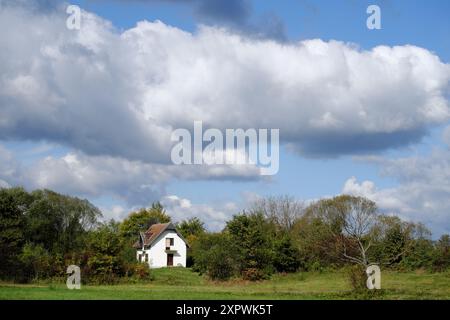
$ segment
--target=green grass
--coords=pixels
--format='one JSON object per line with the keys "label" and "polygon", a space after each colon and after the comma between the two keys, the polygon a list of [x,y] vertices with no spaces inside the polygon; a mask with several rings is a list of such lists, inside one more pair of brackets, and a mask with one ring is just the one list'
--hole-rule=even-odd
{"label": "green grass", "polygon": [[218,299],[222,300],[227,299],[450,299],[450,273],[428,273],[410,272],[406,273],[386,271],[382,272],[382,290],[365,294],[356,294],[351,291],[344,273],[340,272],[314,273],[300,273],[284,275],[275,275],[269,280],[253,283],[236,280],[225,282],[212,282],[194,272],[189,269],[176,268],[152,270],[155,279],[149,283],[135,284],[125,284],[106,286],[82,286],[81,290],[68,290],[64,283],[22,285],[7,283],[0,283],[0,299]]}

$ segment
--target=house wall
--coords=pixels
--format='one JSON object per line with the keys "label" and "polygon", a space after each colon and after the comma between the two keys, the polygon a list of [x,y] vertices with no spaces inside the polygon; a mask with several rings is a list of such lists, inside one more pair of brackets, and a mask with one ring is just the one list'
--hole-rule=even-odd
{"label": "house wall", "polygon": [[[171,230],[167,230],[162,233],[149,249],[145,250],[137,250],[137,258],[139,257],[139,253],[143,255],[142,259],[144,259],[144,255],[146,252],[149,256],[149,260],[148,263],[150,268],[158,268],[167,266],[167,253],[165,252],[166,246],[166,238],[174,238],[174,245],[170,248],[177,251],[173,255],[173,266],[181,266],[186,267],[186,262],[187,250],[185,242],[179,237],[177,233]],[[140,260],[143,262],[145,260]]]}

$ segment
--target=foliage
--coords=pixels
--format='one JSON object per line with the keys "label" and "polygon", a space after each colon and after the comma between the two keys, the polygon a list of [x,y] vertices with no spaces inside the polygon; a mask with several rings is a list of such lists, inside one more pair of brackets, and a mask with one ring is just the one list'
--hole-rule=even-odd
{"label": "foliage", "polygon": [[275,239],[273,258],[274,256],[273,265],[277,272],[295,272],[299,269],[300,265],[300,261],[299,254],[298,250],[295,248],[289,235],[284,235],[279,239]]}
{"label": "foliage", "polygon": [[263,214],[258,212],[248,214],[244,213],[234,216],[231,220],[227,222],[226,231],[229,235],[232,242],[236,244],[240,259],[239,269],[241,273],[253,268],[259,270],[262,278],[271,274],[273,270],[273,262],[275,254],[273,240],[276,235],[276,230],[274,225],[266,220]]}
{"label": "foliage", "polygon": [[328,232],[328,228],[320,218],[314,216],[308,209],[304,216],[297,220],[293,226],[290,234],[292,239],[293,244],[297,249],[299,253],[300,265],[304,270],[317,271],[321,270],[324,266],[328,266],[334,264],[342,264],[339,251],[334,240],[334,236]]}
{"label": "foliage", "polygon": [[100,211],[86,200],[82,200],[78,198],[62,195],[49,190],[38,190],[31,193],[33,200],[25,214],[26,224],[25,230],[27,239],[33,243],[40,244],[46,249],[51,252],[60,253],[65,253],[79,249],[83,246],[83,237],[87,231],[95,227],[98,219],[101,215]]}
{"label": "foliage", "polygon": [[205,233],[205,229],[204,224],[199,218],[195,217],[192,218],[187,220],[183,220],[180,222],[176,224],[176,227],[179,232],[186,238],[194,236],[197,237]]}
{"label": "foliage", "polygon": [[206,233],[199,236],[199,240],[193,244],[192,252],[195,263],[193,269],[198,272],[208,274],[210,278],[217,280],[225,280],[237,274],[239,262],[239,256],[237,248],[228,235],[221,233],[206,234]]}
{"label": "foliage", "polygon": [[138,237],[139,232],[143,232],[147,230],[151,225],[158,223],[166,223],[171,221],[171,218],[166,213],[164,209],[160,203],[157,202],[152,204],[151,208],[143,208],[135,212],[131,212],[128,216],[120,225],[120,233],[122,238],[129,243],[130,243]]}
{"label": "foliage", "polygon": [[190,246],[187,252],[187,259],[186,263],[187,267],[193,266],[194,262],[194,258],[192,252],[192,248],[198,240],[198,238],[206,232],[203,222],[197,217],[193,217],[193,218],[179,222],[176,226],[177,229],[186,240]]}
{"label": "foliage", "polygon": [[347,267],[346,270],[350,286],[354,291],[360,292],[367,291],[368,289],[366,285],[367,277],[365,268],[359,264],[355,264]]}
{"label": "foliage", "polygon": [[[422,269],[447,273],[450,267],[450,235],[442,235],[438,241],[432,240],[431,233],[421,224],[404,221],[398,217],[379,214],[374,202],[364,198],[344,195],[328,199],[321,199],[305,208],[303,204],[289,197],[267,198],[255,204],[250,211],[234,215],[221,233],[210,233],[205,230],[203,222],[196,217],[177,223],[177,228],[190,244],[188,252],[188,266],[214,280],[227,280],[231,278],[240,278],[253,281],[267,279],[275,273],[292,273],[298,270],[305,270],[326,272],[344,267],[354,288],[365,284],[366,275],[360,271],[369,263],[379,264],[382,269],[413,270]],[[111,221],[99,224],[100,211],[88,201],[47,190],[28,192],[22,188],[0,189],[0,278],[24,282],[66,276],[65,271],[69,264],[81,266],[83,283],[114,283],[126,281],[144,281],[153,279],[153,271],[149,270],[147,265],[136,262],[136,252],[132,245],[140,231],[144,231],[153,223],[165,223],[171,220],[160,203],[155,203],[149,208],[133,212],[121,223]]]}
{"label": "foliage", "polygon": [[220,243],[220,244],[213,246],[210,250],[207,255],[207,261],[206,265],[207,269],[207,273],[210,278],[214,280],[219,280],[223,281],[228,279],[235,275],[235,259],[229,255],[229,251],[227,247],[224,243]]}
{"label": "foliage", "polygon": [[88,277],[89,280],[98,283],[114,283],[117,279],[117,277],[123,275],[125,270],[125,262],[119,257],[122,250],[120,238],[118,230],[119,224],[113,221],[111,221],[102,225],[97,229],[91,232],[88,237],[87,244],[87,248],[88,257],[87,262],[84,266],[84,275]]}
{"label": "foliage", "polygon": [[23,188],[12,188],[10,189],[0,189],[0,273],[0,277],[13,277],[16,275],[18,255],[25,242],[25,238],[23,233],[23,229],[25,225],[24,213],[30,202],[29,196]]}
{"label": "foliage", "polygon": [[50,254],[48,252],[43,246],[39,244],[34,244],[28,243],[24,245],[24,246],[20,255],[19,260],[23,263],[22,268],[24,272],[28,279],[32,279],[36,280],[42,278],[48,277],[50,275],[50,271],[52,263]]}

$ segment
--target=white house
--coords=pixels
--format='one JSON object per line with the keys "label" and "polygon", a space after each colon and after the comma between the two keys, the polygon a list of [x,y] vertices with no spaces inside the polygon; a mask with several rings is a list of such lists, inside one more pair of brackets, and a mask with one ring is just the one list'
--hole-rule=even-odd
{"label": "white house", "polygon": [[140,239],[133,245],[137,250],[136,256],[138,261],[148,263],[150,268],[156,268],[172,266],[179,266],[186,267],[186,261],[188,244],[172,223],[167,223],[163,224],[154,224],[145,232],[140,232]]}

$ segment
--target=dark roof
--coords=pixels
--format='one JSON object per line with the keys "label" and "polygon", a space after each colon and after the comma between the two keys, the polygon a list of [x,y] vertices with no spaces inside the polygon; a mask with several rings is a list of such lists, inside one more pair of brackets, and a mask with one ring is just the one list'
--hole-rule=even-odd
{"label": "dark roof", "polygon": [[146,247],[151,245],[164,231],[169,230],[175,231],[183,240],[189,248],[189,246],[187,242],[181,234],[176,230],[175,226],[171,223],[166,223],[162,224],[161,223],[157,224],[152,224],[149,228],[146,232],[140,232],[140,239],[132,246],[136,248],[141,248],[143,244]]}

